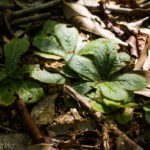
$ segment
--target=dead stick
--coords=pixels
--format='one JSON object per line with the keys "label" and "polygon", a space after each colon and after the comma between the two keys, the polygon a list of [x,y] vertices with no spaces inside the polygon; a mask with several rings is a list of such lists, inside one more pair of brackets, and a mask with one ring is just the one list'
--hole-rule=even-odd
{"label": "dead stick", "polygon": [[31,117],[26,107],[26,104],[20,99],[19,99],[15,102],[17,103],[17,107],[20,112],[21,113],[23,122],[25,127],[33,139],[37,142],[38,142],[43,138],[42,134],[41,134],[39,129],[32,118]]}
{"label": "dead stick", "polygon": [[15,5],[13,4],[0,4],[0,9],[14,9],[15,7]]}
{"label": "dead stick", "polygon": [[150,9],[144,9],[138,8],[134,9],[126,8],[114,8],[108,5],[107,6],[106,8],[112,12],[114,13],[126,15],[135,16],[135,17],[148,16],[150,15]]}
{"label": "dead stick", "polygon": [[25,17],[18,19],[16,19],[12,21],[12,25],[17,24],[25,23],[28,22],[32,22],[33,21],[42,19],[47,18],[51,16],[51,13],[47,12],[49,13],[38,14],[31,16]]}
{"label": "dead stick", "polygon": [[105,126],[102,124],[106,123],[108,124],[108,128],[109,130],[113,130],[113,134],[114,133],[121,136],[128,142],[135,147],[136,147],[137,150],[143,150],[142,148],[133,141],[124,133],[118,129],[116,124],[111,120],[107,118],[104,116],[103,115],[103,114],[99,112],[95,112],[92,108],[91,104],[82,96],[77,92],[69,86],[68,85],[64,85],[64,87],[67,94],[68,92],[68,96],[69,95],[79,102],[82,106],[84,106],[85,109],[91,114],[101,127]]}
{"label": "dead stick", "polygon": [[61,2],[61,0],[55,0],[53,1],[52,1],[42,4],[41,5],[29,8],[28,8],[14,12],[12,14],[13,17],[17,17],[23,15],[35,12],[41,10],[46,9],[55,5]]}

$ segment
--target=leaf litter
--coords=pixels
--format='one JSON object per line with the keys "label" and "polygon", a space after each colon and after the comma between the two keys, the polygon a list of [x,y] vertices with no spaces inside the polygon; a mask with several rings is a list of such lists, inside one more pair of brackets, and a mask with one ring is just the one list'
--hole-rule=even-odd
{"label": "leaf litter", "polygon": [[[136,149],[149,149],[150,145],[150,141],[145,139],[144,136],[149,136],[144,133],[143,128],[148,128],[149,118],[150,118],[149,103],[147,97],[150,97],[149,92],[149,71],[150,67],[149,58],[149,33],[150,35],[149,22],[150,6],[148,1],[144,0],[133,1],[127,0],[112,0],[104,1],[90,0],[86,1],[82,0],[72,2],[64,0],[60,4],[60,0],[55,0],[48,2],[41,0],[29,3],[17,0],[13,2],[7,1],[0,4],[0,19],[5,18],[0,24],[1,30],[0,40],[1,38],[0,55],[0,86],[1,90],[0,101],[1,107],[13,107],[17,109],[15,101],[20,105],[23,118],[20,118],[20,127],[22,119],[25,126],[25,130],[21,127],[21,132],[29,133],[30,136],[39,143],[42,138],[45,144],[30,145],[27,149],[73,149]],[[108,38],[111,42],[114,40],[121,46],[117,48],[121,54],[113,55],[114,52],[110,50],[114,45],[108,46],[100,41],[96,44],[90,46],[90,43],[95,42],[98,37]],[[7,134],[7,128],[12,128],[8,121],[3,123],[2,133]],[[148,83],[147,88],[142,77],[136,75],[131,78],[132,73],[141,75],[146,78]],[[120,76],[110,78],[113,73],[120,73]],[[136,95],[134,101],[130,101],[133,97],[132,89]],[[77,93],[72,85],[75,80]],[[117,92],[122,89],[121,94],[117,96]],[[129,54],[133,64],[130,65]],[[140,133],[137,138],[136,130]],[[102,63],[108,65],[102,67]],[[14,113],[14,119],[18,116]],[[13,127],[17,125],[15,120]],[[16,126],[14,129],[20,132]],[[141,114],[145,115],[142,120]],[[76,25],[78,30],[72,26]],[[99,111],[101,111],[96,113],[93,109]],[[129,71],[129,74],[122,74]],[[22,145],[23,148],[29,145]],[[18,98],[22,105],[18,103]],[[10,12],[3,8],[11,10]],[[79,78],[80,82],[76,83]],[[84,38],[80,37],[84,34]],[[107,76],[107,80],[103,78]],[[109,81],[113,79],[113,83]],[[67,100],[65,96],[69,96]],[[45,19],[52,19],[47,21]],[[6,112],[10,111],[6,109]],[[120,125],[126,123],[126,125]]]}

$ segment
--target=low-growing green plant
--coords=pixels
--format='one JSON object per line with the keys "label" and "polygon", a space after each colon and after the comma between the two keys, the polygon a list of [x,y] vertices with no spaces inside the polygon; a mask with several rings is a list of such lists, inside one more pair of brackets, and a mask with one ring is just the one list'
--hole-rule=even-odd
{"label": "low-growing green plant", "polygon": [[[118,53],[118,45],[113,40],[105,39],[98,39],[91,42],[84,47],[80,53],[80,54],[85,56],[81,56],[74,54],[70,54],[66,55],[65,60],[68,66],[73,70],[78,73],[82,80],[83,81],[75,83],[71,86],[81,94],[87,97],[95,110],[100,112],[109,114],[114,111],[115,113],[115,118],[118,122],[123,124],[127,122],[130,118],[125,112],[127,110],[123,108],[136,106],[138,104],[133,103],[134,95],[134,90],[139,90],[147,86],[147,82],[144,78],[139,75],[131,73],[124,72],[120,72],[130,61],[130,56],[126,53],[122,52]],[[122,114],[116,109],[122,110]]]}
{"label": "low-growing green plant", "polygon": [[24,74],[28,74],[29,76],[30,77],[42,83],[60,84],[64,84],[65,80],[60,74],[55,73],[51,73],[44,69],[45,68],[41,69],[39,64],[25,66],[23,67],[19,67],[18,64],[21,55],[22,55],[29,50],[29,45],[30,45],[29,41],[28,41],[24,39],[12,39],[9,43],[4,45],[5,62],[5,66],[1,67],[0,70],[0,105],[7,106],[13,103],[17,97],[15,96],[17,96],[27,103],[33,103],[38,101],[43,96],[44,92],[42,86],[37,82],[23,79],[24,75]]}
{"label": "low-growing green plant", "polygon": [[[38,51],[34,51],[34,54],[47,59],[52,58],[51,56],[59,56],[63,60],[64,66],[60,73],[70,78],[76,78],[77,82],[73,82],[71,85],[74,89],[86,98],[91,104],[94,110],[104,113],[113,117],[120,123],[123,124],[128,122],[130,118],[130,114],[126,108],[134,107],[138,105],[133,102],[134,98],[134,91],[139,90],[147,86],[147,83],[145,79],[139,75],[124,71],[124,69],[130,62],[130,56],[126,53],[122,52],[118,52],[119,46],[114,40],[104,39],[103,38],[92,41],[87,44],[79,35],[78,31],[73,27],[67,27],[66,24],[58,24],[54,21],[48,20],[44,25],[42,30],[40,34],[34,36],[33,41],[33,46],[37,48]],[[41,69],[40,64],[24,65],[17,66],[20,60],[21,55],[25,54],[29,50],[30,42],[24,39],[14,39],[4,46],[5,62],[5,66],[0,68],[0,105],[8,106],[14,102],[17,97],[21,98],[24,102],[29,103],[33,103],[38,101],[44,95],[44,91],[40,83],[55,84],[65,84],[65,78],[61,75],[57,73],[51,73],[44,68]],[[143,109],[147,112],[145,115],[147,120],[150,111],[146,108]],[[23,78],[27,74],[29,78]],[[31,78],[35,81],[29,79]]]}

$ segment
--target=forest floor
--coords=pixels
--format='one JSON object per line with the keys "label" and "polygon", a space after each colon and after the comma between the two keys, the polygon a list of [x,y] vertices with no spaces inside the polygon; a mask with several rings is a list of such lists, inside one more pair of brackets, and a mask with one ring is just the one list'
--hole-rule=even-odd
{"label": "forest floor", "polygon": [[[150,120],[150,110],[144,110],[143,107],[149,105],[150,91],[149,87],[150,83],[150,56],[149,52],[150,48],[150,2],[145,0],[71,0],[49,0],[2,0],[0,3],[0,104],[3,104],[0,107],[0,150],[55,150],[59,149],[70,150],[150,150],[150,130],[149,126]],[[16,71],[14,74],[10,71],[14,67],[11,63],[21,68],[26,65],[37,64],[41,67],[45,67],[49,71],[57,73],[63,68],[64,62],[61,57],[53,55],[45,55],[41,57],[42,53],[34,55],[37,48],[33,43],[34,36],[42,35],[41,31],[51,34],[51,27],[43,27],[48,20],[52,20],[58,23],[67,24],[68,28],[75,27],[78,31],[80,36],[85,39],[85,42],[103,37],[116,40],[120,47],[119,52],[125,52],[129,54],[131,59],[128,69],[141,75],[147,79],[148,86],[140,91],[135,91],[134,102],[139,105],[130,112],[130,120],[125,124],[120,124],[114,119],[100,112],[95,112],[82,96],[69,86],[74,79],[67,77],[64,85],[62,84],[52,84],[47,81],[43,83],[43,78],[38,79],[35,77],[30,78],[26,73],[23,77],[24,82],[32,81],[36,78],[37,83],[41,86],[45,94],[40,97],[40,102],[30,103],[30,97],[28,96],[29,103],[21,97],[26,94],[30,96],[28,89],[28,84],[22,91],[26,88],[26,93],[19,95],[16,91],[14,95],[9,97],[10,89],[6,87],[8,91],[3,90],[6,83],[11,82],[15,79],[15,85],[21,85],[22,83]],[[29,41],[30,47],[25,53],[12,56],[12,52],[7,56],[5,50],[12,39],[25,39]],[[11,98],[10,103],[2,102],[7,100]],[[4,75],[2,71],[7,67]]]}

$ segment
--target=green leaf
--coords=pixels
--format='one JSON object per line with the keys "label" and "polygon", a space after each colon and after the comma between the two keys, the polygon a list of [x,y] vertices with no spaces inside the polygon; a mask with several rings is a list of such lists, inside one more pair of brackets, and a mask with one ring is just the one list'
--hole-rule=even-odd
{"label": "green leaf", "polygon": [[88,42],[87,39],[81,36],[79,36],[78,39],[75,51],[74,52],[75,54],[79,54],[80,52],[85,46]]}
{"label": "green leaf", "polygon": [[43,32],[46,34],[52,34],[54,32],[54,28],[57,23],[56,21],[51,20],[47,20],[43,26]]}
{"label": "green leaf", "polygon": [[91,104],[93,109],[96,111],[103,113],[109,113],[110,112],[109,108],[108,108],[104,105],[100,103],[94,101],[90,101]]}
{"label": "green leaf", "polygon": [[146,111],[145,114],[145,118],[148,124],[150,124],[150,111]]}
{"label": "green leaf", "polygon": [[39,36],[35,38],[33,42],[33,45],[38,48],[41,52],[43,52],[56,55],[64,57],[65,53],[65,51],[63,51],[61,47],[53,40],[53,37],[39,37]]}
{"label": "green leaf", "polygon": [[117,52],[116,57],[114,61],[111,69],[110,70],[109,75],[111,75],[119,71],[127,65],[130,61],[130,57],[127,53],[121,52],[122,53],[118,53]]}
{"label": "green leaf", "polygon": [[130,91],[139,90],[145,88],[147,86],[147,82],[146,79],[139,75],[135,74],[126,73],[121,75],[116,76],[110,80],[112,81],[116,84],[120,85],[123,88],[127,90],[132,90]]}
{"label": "green leaf", "polygon": [[62,74],[66,76],[66,77],[73,78],[79,78],[78,74],[67,65],[64,65],[61,71],[59,72]]}
{"label": "green leaf", "polygon": [[130,116],[124,113],[121,114],[119,113],[116,114],[116,119],[119,124],[125,124],[130,120]]}
{"label": "green leaf", "polygon": [[89,92],[92,88],[92,86],[93,82],[92,82],[78,81],[74,83],[70,86],[75,90],[80,94],[83,95]]}
{"label": "green leaf", "polygon": [[59,74],[55,73],[51,73],[44,69],[45,68],[41,69],[39,65],[29,65],[31,66],[27,66],[24,71],[24,72],[28,72],[32,78],[39,81],[43,83],[59,84],[64,84],[65,82],[65,81],[64,77]]}
{"label": "green leaf", "polygon": [[130,103],[125,104],[121,104],[121,103],[110,100],[106,99],[103,99],[103,101],[105,104],[107,106],[113,109],[119,108],[132,107],[138,106],[138,104],[130,102]]}
{"label": "green leaf", "polygon": [[109,50],[113,49],[115,50],[119,49],[119,47],[115,40],[109,39],[108,39],[101,38],[97,39],[88,43],[81,51],[80,54],[83,55],[92,54],[92,56],[95,52],[96,51],[103,51],[105,49],[111,49]]}
{"label": "green leaf", "polygon": [[1,81],[7,77],[6,70],[5,68],[0,68],[0,81]]}
{"label": "green leaf", "polygon": [[13,104],[16,98],[15,95],[14,97],[15,92],[11,87],[10,85],[4,85],[0,87],[0,105],[4,106],[8,106],[12,104],[12,102]]}
{"label": "green leaf", "polygon": [[104,39],[100,46],[100,49],[96,50],[94,53],[94,64],[95,64],[100,75],[102,79],[107,79],[108,74],[110,70],[111,69],[115,59],[117,53],[117,49],[115,48],[114,47],[110,40],[106,39],[105,41]]}
{"label": "green leaf", "polygon": [[14,85],[12,85],[14,88],[19,97],[20,98],[26,103],[34,103],[40,100],[44,93],[43,90],[39,84],[32,82],[28,81],[24,81],[18,80],[15,83],[15,80],[12,84]]}
{"label": "green leaf", "polygon": [[101,91],[104,96],[109,99],[116,101],[128,101],[133,99],[133,93],[131,93],[122,88],[120,88],[122,87],[114,83],[110,82],[104,82],[100,84]]}
{"label": "green leaf", "polygon": [[147,105],[143,107],[144,111],[149,112],[150,112],[150,105]]}
{"label": "green leaf", "polygon": [[99,80],[99,75],[96,69],[91,60],[89,60],[89,59],[82,56],[81,56],[70,54],[71,55],[67,55],[65,58],[65,62],[66,61],[68,66],[82,76],[93,81],[95,81]]}
{"label": "green leaf", "polygon": [[63,47],[66,52],[72,51],[73,52],[76,48],[76,46],[78,39],[79,34],[76,28],[72,27],[67,27],[66,24],[59,24],[55,26],[55,34],[60,42],[62,47]]}
{"label": "green leaf", "polygon": [[39,51],[34,51],[34,54],[43,58],[48,59],[56,60],[60,60],[62,58],[59,56],[57,56],[46,53],[38,52]]}
{"label": "green leaf", "polygon": [[4,52],[6,59],[6,65],[8,70],[11,71],[16,69],[17,68],[17,64],[21,55],[25,53],[29,48],[30,43],[28,43],[30,42],[24,39],[14,39],[10,41],[10,43],[4,45]]}

